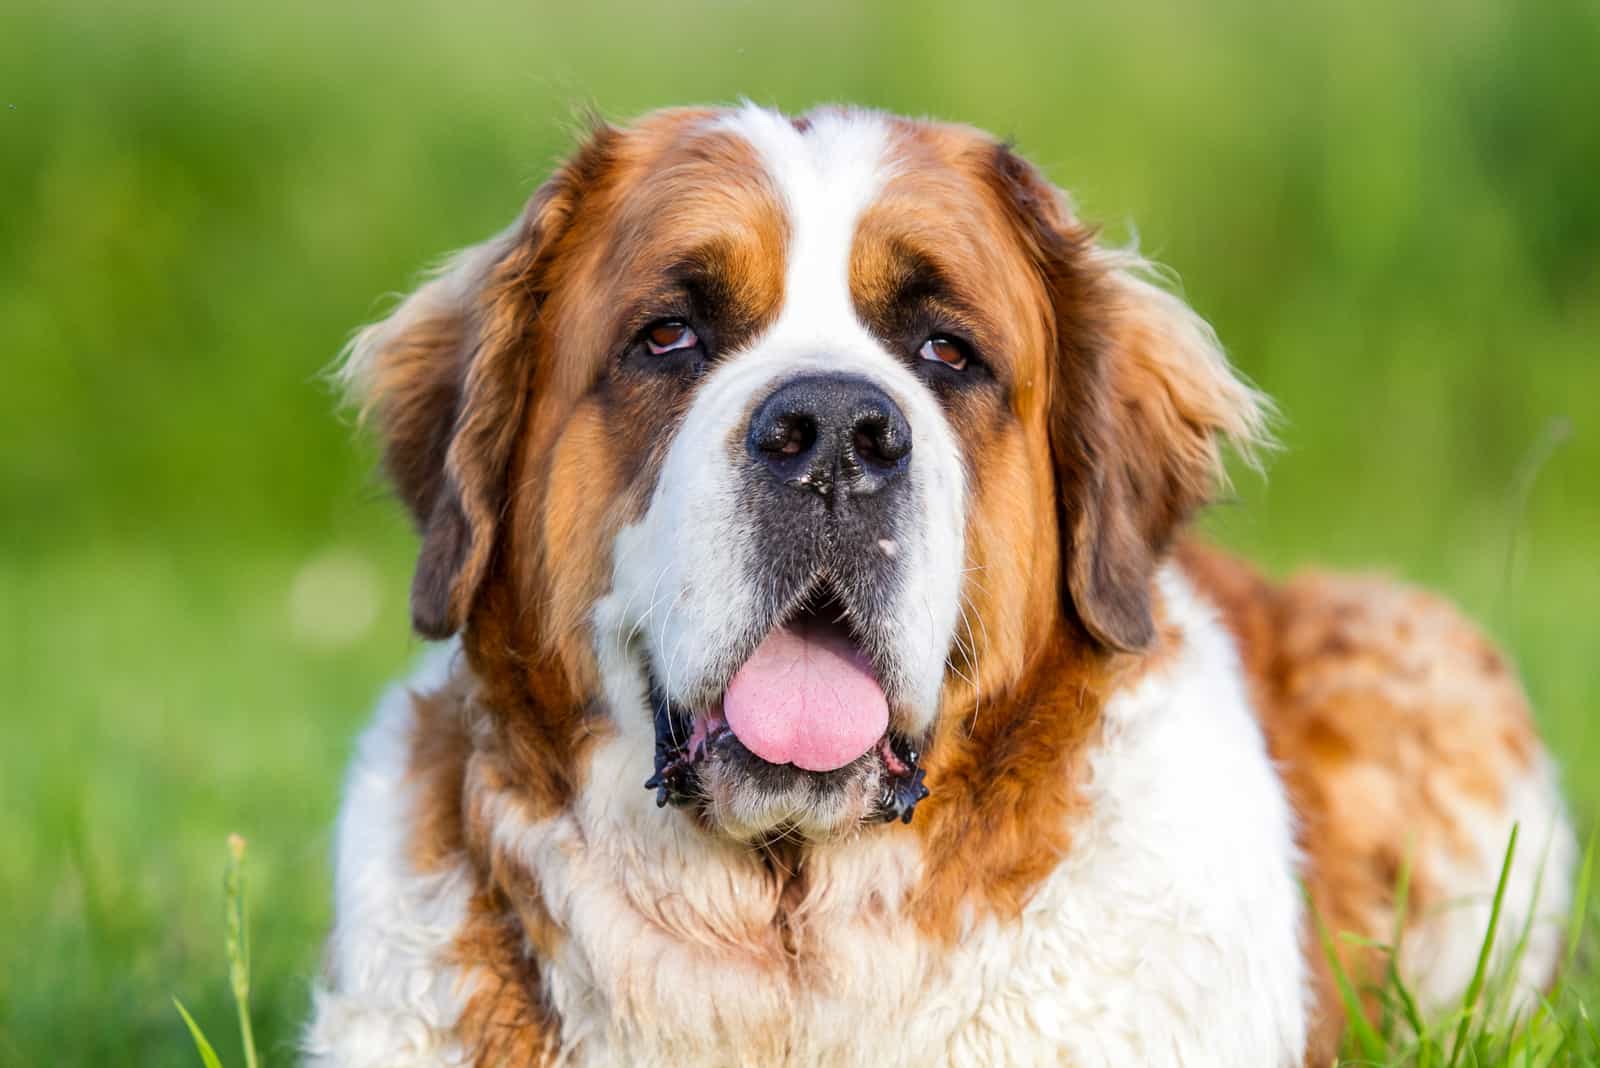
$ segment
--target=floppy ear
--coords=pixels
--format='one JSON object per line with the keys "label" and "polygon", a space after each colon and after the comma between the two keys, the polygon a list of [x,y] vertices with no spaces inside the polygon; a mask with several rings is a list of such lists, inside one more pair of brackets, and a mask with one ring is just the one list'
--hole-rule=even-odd
{"label": "floppy ear", "polygon": [[[1092,635],[1107,647],[1133,652],[1148,647],[1156,633],[1149,599],[1152,576],[1183,524],[1227,482],[1220,446],[1227,439],[1252,464],[1265,441],[1269,402],[1234,374],[1210,327],[1179,298],[1148,280],[1149,265],[1133,254],[1098,251],[1091,257],[1094,269],[1104,272],[1105,323],[1101,341],[1106,367],[1088,490],[1072,513],[1066,587],[1079,616]],[[1069,441],[1082,409],[1070,395],[1052,397],[1053,436]]]}
{"label": "floppy ear", "polygon": [[384,468],[417,525],[422,539],[411,595],[413,627],[426,638],[445,638],[463,626],[493,552],[511,456],[525,403],[548,258],[575,210],[581,165],[600,152],[608,132],[601,129],[575,159],[536,192],[519,222],[488,241],[458,253],[385,319],[360,331],[348,348],[340,376],[366,419],[375,419],[382,439]]}
{"label": "floppy ear", "polygon": [[1074,219],[1065,197],[1009,149],[1000,149],[998,171],[1053,304],[1049,424],[1061,532],[1063,597],[1090,636],[1106,648],[1132,652],[1148,648],[1156,635],[1150,594],[1154,573],[1181,527],[1226,481],[1220,446],[1225,438],[1251,463],[1268,442],[1269,401],[1239,378],[1228,363],[1211,328],[1179,298],[1150,281],[1154,268],[1136,254],[1099,248],[1092,231]]}

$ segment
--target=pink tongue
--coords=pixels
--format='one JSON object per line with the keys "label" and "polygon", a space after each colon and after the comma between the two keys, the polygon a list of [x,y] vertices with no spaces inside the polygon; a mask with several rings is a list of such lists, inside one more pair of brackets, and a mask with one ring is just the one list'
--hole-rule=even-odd
{"label": "pink tongue", "polygon": [[735,736],[754,754],[772,764],[791,764],[809,771],[830,771],[844,766],[868,751],[886,733],[888,718],[886,698],[863,656],[844,635],[812,628],[798,630],[782,627],[768,636],[729,683],[724,699],[724,715]]}

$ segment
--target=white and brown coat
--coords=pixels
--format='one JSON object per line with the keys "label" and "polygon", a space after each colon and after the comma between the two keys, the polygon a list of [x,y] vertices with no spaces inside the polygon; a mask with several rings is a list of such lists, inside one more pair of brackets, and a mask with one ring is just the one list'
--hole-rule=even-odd
{"label": "white and brown coat", "polygon": [[[1233,374],[1205,323],[1074,218],[1065,199],[1007,147],[971,129],[832,108],[796,120],[751,107],[659,112],[626,129],[599,127],[505,233],[463,254],[354,344],[348,378],[383,436],[387,469],[423,535],[412,603],[419,632],[449,641],[383,703],[356,756],[339,825],[335,931],[306,1046],[312,1064],[857,1064],[1290,1065],[1328,1062],[1343,1016],[1303,904],[1301,881],[1329,928],[1386,939],[1399,867],[1413,857],[1405,960],[1435,1007],[1466,984],[1507,834],[1519,822],[1529,848],[1510,881],[1508,932],[1538,910],[1521,976],[1529,989],[1550,981],[1574,850],[1549,767],[1510,665],[1442,601],[1384,582],[1311,575],[1279,586],[1182,536],[1182,525],[1215,491],[1221,443],[1260,444],[1265,403]],[[924,739],[929,796],[909,824],[867,825],[849,802],[776,818],[725,783],[697,810],[658,809],[645,789],[653,743],[646,670],[706,677],[757,568],[739,510],[718,504],[734,430],[786,368],[837,365],[874,378],[905,408],[918,437],[917,531],[902,551],[903,600],[884,608],[900,640],[894,723]],[[721,359],[688,380],[631,373],[615,356],[657,309],[674,307],[685,270]],[[982,356],[983,375],[946,383],[903,358],[929,315],[954,324]],[[1383,962],[1349,940],[1340,950],[1358,976]],[[1544,899],[1531,900],[1542,853]]]}

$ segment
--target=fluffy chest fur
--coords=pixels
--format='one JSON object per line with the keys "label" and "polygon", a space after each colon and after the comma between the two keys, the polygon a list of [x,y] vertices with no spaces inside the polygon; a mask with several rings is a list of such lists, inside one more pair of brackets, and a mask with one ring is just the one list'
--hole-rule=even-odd
{"label": "fluffy chest fur", "polygon": [[[404,849],[374,850],[396,801],[416,805],[410,749],[422,729],[411,695],[393,696],[363,747],[340,840],[341,921],[332,963],[336,977],[358,968],[385,976],[380,997],[363,999],[326,994],[312,1045],[335,1063],[446,1063],[493,1054],[496,1035],[482,1022],[510,1017],[536,1023],[544,1052],[576,1064],[837,1064],[988,1063],[1295,1064],[1305,1033],[1305,984],[1290,814],[1248,704],[1230,645],[1217,623],[1174,573],[1164,584],[1183,643],[1169,663],[1111,700],[1079,787],[1086,803],[1068,854],[1014,917],[966,904],[954,939],[935,936],[917,922],[912,906],[931,869],[963,859],[926,855],[908,829],[870,831],[811,854],[800,872],[786,872],[772,855],[705,835],[652,805],[628,772],[639,766],[635,740],[617,736],[597,746],[582,803],[565,812],[532,817],[512,786],[497,787],[467,760],[465,791],[486,828],[492,859],[421,873]],[[538,897],[543,948],[534,982],[520,981],[459,961],[459,948],[481,919],[467,903],[482,872]],[[361,1036],[389,1036],[368,1050]]]}

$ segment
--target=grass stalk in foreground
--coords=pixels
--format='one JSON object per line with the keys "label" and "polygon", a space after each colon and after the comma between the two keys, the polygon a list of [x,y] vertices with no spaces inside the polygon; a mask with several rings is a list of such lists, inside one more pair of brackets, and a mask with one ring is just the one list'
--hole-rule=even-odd
{"label": "grass stalk in foreground", "polygon": [[[260,1068],[249,1007],[250,981],[250,953],[247,899],[244,871],[247,841],[236,833],[228,838],[229,855],[224,877],[226,928],[226,950],[229,963],[229,980],[237,1011],[246,1068]],[[174,1003],[189,1031],[205,1068],[222,1068],[220,1059],[200,1027],[180,1001],[174,996]]]}

